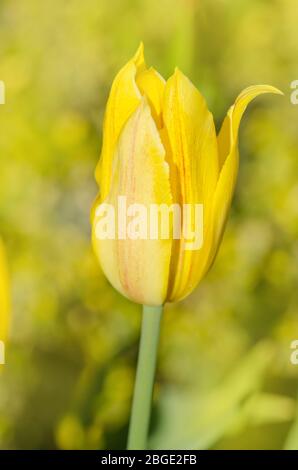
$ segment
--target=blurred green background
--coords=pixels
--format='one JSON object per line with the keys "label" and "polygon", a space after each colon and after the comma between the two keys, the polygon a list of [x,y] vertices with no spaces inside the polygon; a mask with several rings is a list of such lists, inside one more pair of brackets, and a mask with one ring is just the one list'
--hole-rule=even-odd
{"label": "blurred green background", "polygon": [[90,245],[89,209],[97,191],[93,174],[100,153],[102,119],[110,85],[117,71],[134,53],[140,41],[144,41],[147,62],[168,78],[176,65],[201,89],[214,113],[218,129],[228,108],[242,89],[250,84],[269,83],[285,91],[285,97],[264,96],[251,105],[241,126],[240,141],[241,167],[233,208],[217,261],[207,277],[190,297],[178,304],[167,306],[163,323],[150,443],[153,448],[241,449],[298,448],[298,367],[290,363],[290,343],[298,337],[298,190],[297,129],[298,107],[290,103],[290,82],[298,78],[297,0],[83,0],[28,0],[22,2],[0,0],[0,79],[6,83],[6,104],[0,106],[0,231],[6,245],[12,282],[13,314],[5,365],[0,374],[0,448],[114,449],[125,448],[140,326],[140,309],[116,293],[101,274]]}

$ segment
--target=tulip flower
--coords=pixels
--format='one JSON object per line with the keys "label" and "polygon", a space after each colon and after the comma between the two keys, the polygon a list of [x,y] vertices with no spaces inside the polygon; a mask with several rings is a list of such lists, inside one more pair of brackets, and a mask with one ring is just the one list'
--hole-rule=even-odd
{"label": "tulip flower", "polygon": [[[112,285],[122,294],[135,302],[145,305],[136,386],[129,446],[137,448],[144,445],[149,419],[149,412],[144,412],[145,403],[149,402],[152,388],[148,375],[153,376],[161,310],[165,302],[175,302],[188,296],[207,273],[215,258],[222,238],[237,178],[238,164],[238,130],[243,113],[251,100],[263,93],[280,93],[276,88],[266,85],[251,86],[242,92],[228,111],[217,136],[213,118],[202,95],[185,75],[177,69],[166,82],[154,68],[145,66],[142,43],[135,55],[120,71],[113,82],[105,113],[101,159],[96,170],[96,177],[100,190],[92,211],[92,232],[93,246],[104,273]],[[181,224],[185,229],[180,237],[127,237],[128,221],[120,233],[104,237],[99,236],[99,230],[103,215],[101,208],[110,206],[119,209],[119,197],[125,197],[126,203],[148,208],[152,205],[163,206],[195,207],[199,205],[203,206],[202,244],[198,249],[185,250],[186,233],[193,232],[193,220],[182,215]],[[117,209],[114,215],[119,226],[122,215]],[[137,421],[140,414],[145,425]]]}
{"label": "tulip flower", "polygon": [[5,253],[3,244],[0,239],[0,364],[3,363],[4,355],[4,350],[5,342],[7,338],[9,318],[9,313],[10,309],[9,304],[9,286],[7,269]]}

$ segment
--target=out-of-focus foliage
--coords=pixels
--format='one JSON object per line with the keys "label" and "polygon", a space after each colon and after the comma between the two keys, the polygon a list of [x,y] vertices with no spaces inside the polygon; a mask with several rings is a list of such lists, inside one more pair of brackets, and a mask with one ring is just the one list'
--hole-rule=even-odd
{"label": "out-of-focus foliage", "polygon": [[233,209],[217,261],[200,287],[185,302],[167,306],[163,324],[155,398],[151,443],[154,447],[217,448],[298,448],[298,367],[290,363],[290,344],[298,335],[298,188],[297,131],[298,107],[290,104],[290,81],[297,79],[298,40],[297,35],[298,13],[296,0],[110,0],[53,0],[17,2],[2,0],[0,6],[0,79],[6,83],[6,104],[0,106],[0,230],[7,247],[13,294],[13,317],[5,364],[0,377],[0,448],[124,448],[126,439],[140,322],[140,309],[118,295],[101,275],[90,246],[89,209],[96,192],[93,173],[100,152],[102,116],[110,84],[117,70],[133,54],[142,38],[146,46],[147,60],[168,78],[176,65],[189,75],[203,93],[216,117],[217,127],[239,91],[250,84],[269,83],[283,89],[285,97],[264,97],[251,107],[242,125],[240,144],[241,168]]}

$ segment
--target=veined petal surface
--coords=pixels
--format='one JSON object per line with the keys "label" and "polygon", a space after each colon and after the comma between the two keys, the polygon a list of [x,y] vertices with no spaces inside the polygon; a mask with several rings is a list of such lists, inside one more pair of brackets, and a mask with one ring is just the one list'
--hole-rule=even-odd
{"label": "veined petal surface", "polygon": [[171,302],[185,296],[196,285],[199,271],[203,265],[209,249],[209,238],[208,232],[212,196],[215,189],[218,176],[218,161],[216,136],[212,114],[209,111],[203,97],[186,76],[176,69],[175,73],[166,84],[163,109],[163,118],[168,144],[168,160],[170,165],[172,190],[174,201],[179,203],[182,209],[185,204],[203,204],[204,216],[204,238],[202,248],[194,251],[185,249],[185,238],[183,237],[173,243],[171,274],[168,297]]}
{"label": "veined petal surface", "polygon": [[103,133],[103,140],[101,156],[95,172],[96,179],[100,187],[100,201],[104,200],[109,192],[111,181],[112,161],[115,150],[116,143],[123,128],[128,119],[136,109],[140,103],[141,98],[141,94],[136,84],[136,75],[146,69],[143,52],[143,45],[141,44],[135,55],[119,72],[113,82],[108,100],[104,118]]}
{"label": "veined petal surface", "polygon": [[[148,214],[152,204],[162,204],[171,205],[172,199],[169,177],[169,169],[165,159],[165,150],[163,146],[154,120],[147,99],[143,98],[140,105],[127,122],[122,132],[115,152],[112,176],[111,190],[105,201],[117,208],[118,206],[119,196],[125,196],[127,207],[137,204],[146,208]],[[166,301],[172,241],[170,237],[166,239],[150,239],[147,230],[147,239],[116,238],[116,240],[98,240],[96,236],[96,226],[97,220],[95,216],[93,228],[93,243],[102,267],[107,277],[114,286],[125,295],[136,302],[149,305],[161,305]]]}
{"label": "veined petal surface", "polygon": [[152,113],[157,126],[159,129],[163,127],[162,110],[163,98],[165,87],[165,81],[163,78],[154,68],[150,67],[150,68],[142,71],[137,75],[136,82],[140,92],[148,98],[149,103],[151,107]]}

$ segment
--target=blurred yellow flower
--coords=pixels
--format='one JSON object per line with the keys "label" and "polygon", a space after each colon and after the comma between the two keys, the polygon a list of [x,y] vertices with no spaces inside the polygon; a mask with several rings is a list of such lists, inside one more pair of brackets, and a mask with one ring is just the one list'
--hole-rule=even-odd
{"label": "blurred yellow flower", "polygon": [[[92,238],[95,251],[105,274],[114,287],[124,295],[136,302],[153,306],[182,299],[194,289],[210,267],[217,253],[224,229],[235,185],[238,168],[238,130],[243,113],[251,100],[262,93],[282,93],[268,85],[251,86],[242,92],[228,112],[217,137],[213,119],[203,97],[186,76],[177,69],[166,83],[157,71],[145,65],[142,43],[134,57],[120,70],[113,83],[107,105],[104,123],[102,153],[96,172],[96,179],[100,187],[100,193],[94,205],[92,216]],[[116,207],[120,196],[125,196],[129,204],[140,204],[148,208],[151,204],[188,206],[203,205],[204,220],[203,227],[203,244],[198,250],[185,250],[185,231],[181,237],[129,239],[118,236],[104,239],[97,236],[96,227],[102,215],[97,210],[104,203]],[[181,222],[182,226],[193,223],[183,215]]]}
{"label": "blurred yellow flower", "polygon": [[9,289],[9,285],[7,269],[5,253],[4,247],[2,242],[0,239],[0,341],[4,343],[6,340],[8,332],[9,318],[10,304]]}

